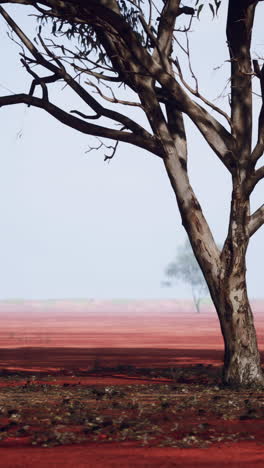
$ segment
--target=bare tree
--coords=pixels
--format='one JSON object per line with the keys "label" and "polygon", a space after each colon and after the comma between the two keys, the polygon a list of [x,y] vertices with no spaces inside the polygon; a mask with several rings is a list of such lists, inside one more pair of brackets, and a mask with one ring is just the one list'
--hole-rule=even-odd
{"label": "bare tree", "polygon": [[[51,20],[52,28],[50,40],[44,40],[40,29],[36,42],[29,38],[1,5],[0,12],[12,31],[22,44],[21,63],[32,78],[30,91],[0,97],[0,107],[21,103],[43,109],[64,124],[86,134],[111,139],[116,142],[107,158],[113,156],[118,142],[126,142],[144,149],[162,159],[175,195],[182,220],[197,260],[205,278],[219,318],[225,346],[223,382],[232,385],[264,385],[252,313],[247,294],[245,257],[250,237],[264,224],[264,204],[253,213],[250,209],[250,197],[255,187],[264,176],[264,167],[257,164],[264,152],[264,104],[259,114],[257,140],[252,149],[252,76],[259,80],[261,99],[264,100],[264,70],[260,60],[251,58],[251,39],[256,9],[261,0],[228,0],[227,40],[230,56],[230,115],[201,95],[197,85],[193,89],[188,82],[186,66],[178,61],[179,36],[188,30],[197,12],[193,8],[181,5],[180,0],[54,0],[0,0],[0,4],[32,5],[43,26]],[[187,143],[183,115],[191,119],[230,175],[233,185],[228,233],[222,249],[218,248],[206,219],[189,180],[187,162]],[[67,110],[67,102],[64,109],[49,100],[49,87],[60,80],[73,90],[87,107],[88,111],[84,113],[79,109]],[[137,119],[129,117],[127,110],[120,112],[120,105],[142,111],[149,125],[143,126]],[[121,85],[132,90],[135,100],[121,100],[117,94]],[[35,97],[34,92],[37,87],[41,89],[42,97]],[[110,94],[104,84],[113,88]],[[99,94],[95,98],[92,90]],[[62,34],[61,44],[57,42]]]}
{"label": "bare tree", "polygon": [[200,306],[201,302],[205,295],[209,293],[208,288],[201,270],[197,261],[194,255],[192,248],[188,239],[187,239],[184,245],[179,247],[175,259],[169,263],[165,271],[166,276],[170,280],[166,283],[170,286],[173,279],[181,281],[190,285],[192,293],[192,296],[195,307],[197,313],[200,313]]}

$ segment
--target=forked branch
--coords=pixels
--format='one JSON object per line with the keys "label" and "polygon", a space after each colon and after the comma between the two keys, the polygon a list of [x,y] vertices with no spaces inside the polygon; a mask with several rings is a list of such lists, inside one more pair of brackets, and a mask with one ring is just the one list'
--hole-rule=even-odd
{"label": "forked branch", "polygon": [[[166,71],[159,61],[155,59],[141,43],[130,25],[120,13],[117,8],[112,7],[118,2],[112,1],[109,8],[105,6],[105,1],[89,0],[89,2],[83,0],[58,2],[57,0],[43,0],[37,3],[54,9],[54,13],[60,18],[69,19],[79,25],[81,20],[92,27],[97,28],[101,42],[107,53],[117,74],[136,92],[140,92],[140,87],[146,74],[157,82],[169,101],[173,103],[178,110],[188,115],[197,127],[213,150],[231,173],[234,164],[235,142],[231,135],[217,119],[191,99],[180,84],[175,80],[174,76]],[[126,116],[104,108],[65,71],[56,63],[47,60],[48,64],[44,64],[43,56],[39,57],[39,52],[32,49],[32,42],[29,46],[33,54],[38,53],[37,63],[40,63],[54,73],[59,69],[60,75],[66,82],[92,109],[95,113],[111,119],[123,125],[135,134],[143,136],[148,140],[151,135],[136,122]],[[168,0],[165,6],[175,15],[170,17],[169,13],[163,12],[164,30],[160,29],[158,36],[160,47],[166,47],[170,42],[170,38],[178,12],[179,0]],[[32,5],[36,4],[33,0],[26,3]]]}
{"label": "forked branch", "polygon": [[193,8],[187,7],[180,7],[180,0],[169,0],[164,2],[164,6],[161,15],[158,28],[157,40],[159,49],[161,53],[165,55],[167,58],[171,55],[171,51],[176,19],[179,16],[183,14],[194,15],[195,11]]}
{"label": "forked branch", "polygon": [[190,86],[186,81],[183,76],[183,75],[178,59],[176,59],[172,61],[176,67],[178,71],[179,77],[182,83],[189,92],[198,98],[209,107],[210,107],[221,115],[226,119],[230,126],[232,125],[231,119],[227,113],[217,106],[200,94],[198,86],[197,78],[196,81],[196,87],[195,89]]}
{"label": "forked branch", "polygon": [[119,130],[116,130],[101,126],[89,123],[70,114],[61,109],[47,100],[38,98],[27,94],[15,94],[17,95],[3,96],[0,97],[0,107],[17,104],[26,104],[43,109],[62,123],[78,131],[88,135],[92,135],[100,137],[128,143],[138,146],[145,149],[158,156],[163,157],[163,152],[159,142],[156,138],[151,136],[147,139],[144,137],[132,133]]}
{"label": "forked branch", "polygon": [[134,107],[138,107],[142,108],[142,104],[138,102],[122,100],[116,97],[111,87],[105,85],[110,91],[112,95],[112,97],[106,96],[99,87],[90,81],[86,81],[86,84],[96,89],[96,92],[105,100],[112,103],[116,104],[120,104]]}
{"label": "forked branch", "polygon": [[97,151],[103,147],[104,148],[108,150],[111,150],[110,154],[104,154],[104,161],[110,161],[114,156],[117,150],[119,143],[119,141],[116,141],[114,145],[107,145],[99,139],[99,145],[95,147],[90,146],[86,153],[88,153],[95,150],[96,151]]}
{"label": "forked branch", "polygon": [[[24,33],[5,10],[0,5],[0,12],[12,29],[32,55],[35,60],[30,59],[30,64],[34,63],[40,65],[49,70],[59,79],[63,79],[84,102],[92,108],[96,114],[113,120],[121,124],[132,132],[148,139],[152,136],[141,126],[128,117],[116,111],[113,111],[104,107],[89,94],[66,70],[59,59],[48,49],[40,35],[38,36],[44,49],[51,59],[55,61],[56,65],[51,61],[46,59],[40,52],[32,42]],[[46,83],[53,81],[50,77],[50,81],[46,81],[30,72],[33,76],[35,81],[31,85],[31,93],[34,89],[36,84],[41,84],[46,97],[47,99],[47,91],[45,88]],[[28,61],[27,57],[24,56],[24,62]],[[27,69],[29,72],[29,66],[27,65]]]}

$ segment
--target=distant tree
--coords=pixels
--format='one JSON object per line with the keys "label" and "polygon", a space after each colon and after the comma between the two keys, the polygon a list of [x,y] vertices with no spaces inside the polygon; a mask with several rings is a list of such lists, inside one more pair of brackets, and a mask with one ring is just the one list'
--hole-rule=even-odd
{"label": "distant tree", "polygon": [[[188,239],[186,239],[185,244],[179,247],[177,253],[175,260],[169,263],[165,271],[166,276],[170,280],[178,280],[182,282],[190,285],[192,293],[193,300],[197,313],[201,312],[200,311],[200,304],[205,295],[209,294],[209,291],[203,275],[198,263],[195,257],[190,243]],[[167,285],[170,286],[172,282],[168,280]]]}

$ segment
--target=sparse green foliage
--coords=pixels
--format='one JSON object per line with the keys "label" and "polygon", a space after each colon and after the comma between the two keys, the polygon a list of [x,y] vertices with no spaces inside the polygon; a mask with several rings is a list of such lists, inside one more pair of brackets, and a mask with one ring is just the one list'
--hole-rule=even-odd
{"label": "sparse green foliage", "polygon": [[[213,17],[217,16],[219,8],[221,4],[221,0],[214,0],[214,3],[210,2],[208,5],[212,13]],[[200,15],[205,4],[206,3],[201,3],[201,0],[196,0],[196,4],[195,5],[197,8],[197,17],[199,20]]]}

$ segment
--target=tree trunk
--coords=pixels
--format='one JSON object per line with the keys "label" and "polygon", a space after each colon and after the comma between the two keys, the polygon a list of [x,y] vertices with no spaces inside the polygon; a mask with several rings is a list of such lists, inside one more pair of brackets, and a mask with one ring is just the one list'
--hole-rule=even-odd
{"label": "tree trunk", "polygon": [[[180,132],[182,136],[173,142],[169,133],[166,134],[166,126],[165,123],[158,133],[163,144],[164,152],[164,164],[176,197],[183,224],[189,238],[195,256],[203,273],[219,318],[225,346],[223,381],[227,385],[239,387],[243,386],[252,387],[259,385],[264,386],[264,378],[261,368],[253,317],[247,294],[246,281],[246,265],[245,258],[250,236],[249,230],[250,208],[249,193],[247,183],[248,173],[243,162],[235,167],[232,174],[233,186],[228,234],[223,248],[221,252],[216,244],[209,226],[204,216],[200,205],[190,184],[187,169],[187,156],[184,131]],[[156,115],[152,108],[152,115]]]}
{"label": "tree trunk", "polygon": [[[264,378],[260,364],[260,357],[258,349],[253,317],[246,290],[246,283],[240,286],[239,290],[233,287],[226,287],[228,282],[225,282],[218,295],[217,301],[214,301],[216,306],[219,318],[225,346],[223,376],[223,383],[234,387],[247,386],[264,385]],[[232,278],[228,280],[230,286],[232,282]]]}
{"label": "tree trunk", "polygon": [[[202,269],[218,314],[225,347],[223,375],[223,383],[232,386],[239,387],[244,386],[249,387],[264,386],[264,377],[261,367],[253,316],[247,294],[246,277],[246,255],[249,239],[248,225],[249,211],[249,200],[246,192],[243,188],[240,177],[239,181],[234,180],[228,235],[220,257],[220,264],[218,264],[218,274],[214,273],[200,255],[200,265]],[[198,262],[199,260],[199,251],[195,245]]]}
{"label": "tree trunk", "polygon": [[227,238],[221,254],[221,268],[218,282],[216,283],[216,287],[212,294],[219,318],[225,346],[223,381],[226,384],[233,386],[247,386],[264,385],[264,378],[260,364],[260,357],[257,344],[257,340],[252,311],[250,305],[247,294],[246,277],[246,253],[249,240],[248,226],[249,210],[249,201],[241,183],[234,183],[232,198],[229,229]]}

